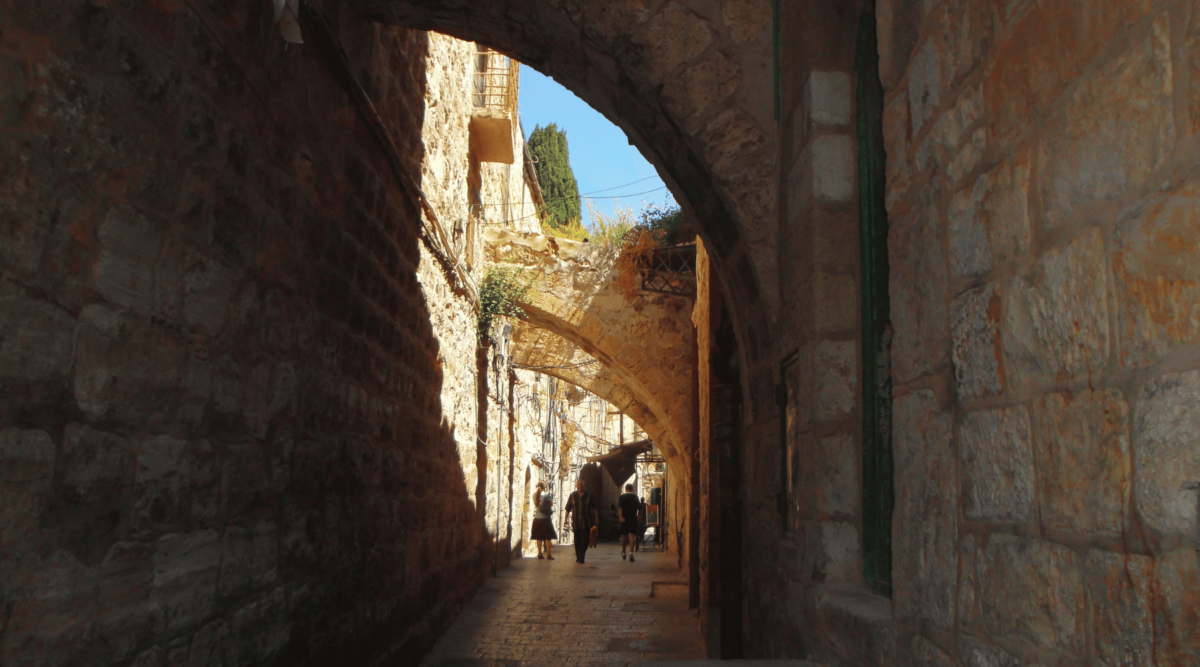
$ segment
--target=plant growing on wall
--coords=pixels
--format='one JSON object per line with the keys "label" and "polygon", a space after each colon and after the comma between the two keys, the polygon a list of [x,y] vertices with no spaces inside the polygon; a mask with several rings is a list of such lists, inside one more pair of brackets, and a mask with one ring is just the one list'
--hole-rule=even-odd
{"label": "plant growing on wall", "polygon": [[477,336],[480,344],[490,338],[495,319],[499,317],[524,317],[525,313],[519,304],[527,292],[528,283],[522,281],[522,271],[508,268],[491,267],[487,271],[481,283],[479,293],[479,312],[477,318]]}
{"label": "plant growing on wall", "polygon": [[617,271],[616,286],[626,301],[630,301],[637,297],[639,286],[638,276],[639,272],[639,264],[647,257],[652,254],[653,250],[661,245],[655,234],[650,230],[640,227],[626,234],[620,255],[617,261]]}
{"label": "plant growing on wall", "polygon": [[[574,228],[582,230],[580,223],[582,212],[578,186],[569,162],[569,151],[565,132],[552,123],[544,127],[538,125],[531,134],[527,143],[530,151],[535,158],[535,170],[546,204],[546,222],[550,227],[565,231]],[[551,232],[558,236],[564,234]]]}
{"label": "plant growing on wall", "polygon": [[684,229],[684,220],[682,211],[680,207],[667,204],[661,206],[653,204],[646,204],[639,215],[639,225],[652,233],[661,245],[673,245],[681,242]]}

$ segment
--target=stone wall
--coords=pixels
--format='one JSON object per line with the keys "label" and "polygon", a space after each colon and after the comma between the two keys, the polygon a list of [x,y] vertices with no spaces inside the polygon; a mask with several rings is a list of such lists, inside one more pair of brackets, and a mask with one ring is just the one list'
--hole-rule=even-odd
{"label": "stone wall", "polygon": [[1200,397],[1200,333],[1194,323],[1197,250],[1196,108],[1195,48],[1200,22],[1192,2],[913,2],[879,2],[881,67],[885,89],[894,342],[896,501],[894,534],[897,650],[923,665],[1057,664],[1076,663],[1183,665],[1200,661],[1196,491],[1187,489],[1200,473],[1194,412]]}
{"label": "stone wall", "polygon": [[[481,380],[504,364],[502,349],[477,358],[471,305],[419,235],[421,214],[339,80],[311,45],[286,45],[272,24],[269,3],[224,9],[171,1],[139,4],[0,3],[0,449],[0,664],[317,664],[392,655],[403,664],[418,657],[509,550],[512,476],[520,457],[501,417],[503,395],[480,411]],[[408,174],[422,174],[425,99],[445,94],[425,73],[432,42],[425,33],[372,25],[338,2],[322,4],[397,147],[399,164]]]}
{"label": "stone wall", "polygon": [[1197,18],[1189,3],[878,2],[890,239],[895,513],[891,600],[871,592],[863,581],[861,338],[855,55],[860,10],[851,3],[796,2],[781,6],[780,231],[782,305],[769,350],[746,328],[739,329],[744,399],[745,549],[756,556],[745,568],[748,651],[761,656],[811,656],[836,665],[888,663],[930,665],[1063,664],[1092,659],[1109,664],[1189,664],[1196,661],[1200,600],[1188,593],[1200,580],[1194,548],[1198,528],[1192,468],[1200,450],[1185,437],[1194,391],[1196,333],[1191,326],[1195,143],[1192,45]]}

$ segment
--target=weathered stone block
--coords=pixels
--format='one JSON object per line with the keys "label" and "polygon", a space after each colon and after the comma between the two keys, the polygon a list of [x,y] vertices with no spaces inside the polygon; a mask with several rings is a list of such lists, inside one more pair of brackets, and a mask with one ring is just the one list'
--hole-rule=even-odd
{"label": "weathered stone block", "polygon": [[177,533],[165,535],[158,539],[154,556],[154,575],[151,602],[158,611],[156,626],[157,632],[171,632],[196,625],[208,617],[212,611],[216,595],[221,554],[221,546],[216,531],[205,530],[189,533]]}
{"label": "weathered stone block", "polygon": [[228,628],[221,622],[216,622],[205,626],[193,636],[189,649],[189,667],[223,667],[226,653],[229,633]]}
{"label": "weathered stone block", "polygon": [[952,268],[957,275],[966,278],[975,278],[991,271],[994,266],[1022,257],[1030,250],[1031,238],[1028,205],[1029,163],[1024,153],[1020,153],[1014,160],[1003,163],[978,178],[970,189],[958,192],[949,203],[949,233]]}
{"label": "weathered stone block", "polygon": [[818,270],[813,276],[813,317],[816,331],[833,332],[853,329],[859,321],[859,290],[857,281],[850,275],[829,274]]}
{"label": "weathered stone block", "polygon": [[977,64],[990,45],[992,37],[992,15],[990,7],[979,3],[958,0],[933,7],[928,24],[928,35],[910,62],[908,94],[912,101],[913,133],[914,138],[930,120],[947,95],[951,95],[967,72]]}
{"label": "weathered stone block", "polygon": [[894,221],[889,232],[889,244],[891,312],[894,334],[892,351],[894,375],[897,384],[906,383],[947,363],[949,355],[946,264],[941,253],[941,225],[930,194],[922,196],[922,201],[912,212]]}
{"label": "weathered stone block", "polygon": [[62,451],[63,484],[69,491],[72,500],[79,504],[95,504],[108,505],[120,503],[122,490],[132,484],[134,476],[131,448],[127,440],[115,435],[102,432],[80,424],[70,423],[64,428]]}
{"label": "weathered stone block", "polygon": [[701,133],[706,157],[713,166],[713,171],[722,179],[730,179],[745,159],[766,146],[766,140],[760,128],[749,115],[740,109],[724,110],[706,123]]}
{"label": "weathered stone block", "polygon": [[739,79],[739,68],[737,63],[719,51],[711,51],[678,75],[670,77],[664,85],[662,95],[664,104],[689,128],[695,128],[708,110],[723,107],[722,103],[736,90]]}
{"label": "weathered stone block", "polygon": [[1154,570],[1154,560],[1148,557],[1093,550],[1086,555],[1085,568],[1092,629],[1097,655],[1106,665],[1132,665],[1155,664],[1154,653],[1155,626],[1151,605]]}
{"label": "weathered stone block", "polygon": [[821,640],[840,655],[859,664],[891,664],[895,657],[895,627],[891,606],[886,598],[860,590],[832,590],[818,594],[817,611],[819,626],[816,630]]}
{"label": "weathered stone block", "polygon": [[238,274],[233,270],[212,259],[197,253],[190,253],[182,281],[182,308],[184,319],[189,327],[195,332],[211,336],[218,336],[225,327],[228,309],[238,285]]}
{"label": "weathered stone block", "polygon": [[849,582],[861,580],[862,564],[858,533],[853,524],[831,521],[823,521],[807,532],[806,559],[811,559],[813,578],[819,582]]}
{"label": "weathered stone block", "polygon": [[176,409],[185,384],[189,353],[187,342],[174,336],[170,330],[151,323],[126,319],[101,305],[89,305],[81,312],[79,330],[75,345],[73,386],[76,401],[85,415],[92,419],[108,416],[129,424],[145,425],[165,422]]}
{"label": "weathered stone block", "polygon": [[950,181],[956,183],[960,181],[978,166],[988,146],[989,129],[984,126],[974,131],[946,167],[946,174]]}
{"label": "weathered stone block", "polygon": [[896,202],[909,186],[914,173],[910,155],[910,139],[909,134],[910,124],[907,92],[901,91],[886,106],[883,115],[883,134],[886,153],[886,204],[889,210],[893,209]]}
{"label": "weathered stone block", "polygon": [[982,564],[976,534],[965,534],[962,539],[959,550],[959,567],[956,603],[959,626],[965,628],[977,627],[982,620],[980,586]]}
{"label": "weathered stone block", "polygon": [[6,281],[0,284],[0,378],[22,381],[36,381],[65,376],[69,369],[75,325],[74,319],[61,308],[52,304],[30,298],[17,286]]}
{"label": "weathered stone block", "polygon": [[850,200],[855,190],[856,180],[856,165],[852,139],[849,135],[836,134],[815,136],[810,144],[812,164],[813,196],[819,201],[844,202]]}
{"label": "weathered stone block", "polygon": [[1151,35],[1134,43],[1128,51],[1084,81],[1065,102],[1058,117],[1058,129],[1047,133],[1042,149],[1041,185],[1047,222],[1051,228],[1059,224],[1078,206],[1090,202],[1116,199],[1145,183],[1175,146],[1173,87],[1169,20],[1164,16],[1153,24]]}
{"label": "weathered stone block", "polygon": [[1155,633],[1155,655],[1159,665],[1181,665],[1200,664],[1200,634],[1195,631],[1200,625],[1200,555],[1193,549],[1181,549],[1169,553],[1157,559],[1155,566],[1155,587],[1153,591],[1153,614]]}
{"label": "weathered stone block", "polygon": [[143,528],[180,523],[187,516],[189,508],[188,500],[194,459],[193,453],[187,442],[165,435],[148,437],[137,444],[136,454],[135,499],[134,503],[135,523]]}
{"label": "weathered stone block", "polygon": [[85,660],[87,645],[94,635],[93,617],[97,612],[95,598],[95,582],[87,568],[66,550],[57,550],[36,570],[17,581],[5,581],[5,587],[20,596],[21,604],[10,604],[4,634],[0,642],[0,663],[21,667],[76,664]]}
{"label": "weathered stone block", "polygon": [[691,12],[683,3],[672,1],[661,8],[647,23],[640,33],[633,36],[632,42],[642,47],[646,62],[649,67],[648,75],[652,80],[661,81],[679,66],[701,54],[715,39],[714,31],[708,22]]}
{"label": "weathered stone block", "polygon": [[841,126],[848,126],[852,120],[852,111],[853,89],[849,75],[845,72],[831,71],[812,71],[805,89],[805,106],[808,110],[812,123]]}
{"label": "weathered stone block", "polygon": [[144,542],[118,542],[109,549],[99,568],[98,601],[100,612],[97,618],[97,631],[112,651],[112,659],[119,661],[128,657],[146,635],[153,631],[155,610],[150,606],[150,594],[154,577],[153,562],[154,546]]}
{"label": "weathered stone block", "polygon": [[913,637],[911,644],[912,653],[919,667],[955,667],[955,661],[935,644],[924,637],[918,635]]}
{"label": "weathered stone block", "polygon": [[278,653],[287,642],[291,635],[291,626],[286,591],[281,587],[260,599],[251,603],[234,613],[230,626],[229,661],[236,665],[249,665],[260,664]]}
{"label": "weathered stone block", "polygon": [[976,411],[967,414],[962,423],[960,435],[960,449],[965,470],[963,483],[965,515],[968,520],[987,520],[1025,522],[1035,517],[1035,482],[1028,410],[1023,406],[1013,408]]}
{"label": "weathered stone block", "polygon": [[256,523],[252,532],[250,550],[250,582],[253,587],[259,587],[273,584],[277,579],[278,538],[276,526],[272,521],[263,520]]}
{"label": "weathered stone block", "polygon": [[896,504],[892,532],[896,613],[907,618],[929,619],[939,627],[948,628],[954,624],[957,568],[957,484],[955,458],[951,443],[951,421],[948,413],[940,409],[933,391],[921,390],[898,398],[894,404]]}
{"label": "weathered stone block", "polygon": [[271,394],[271,368],[266,364],[260,363],[251,367],[244,380],[243,397],[241,409],[247,432],[259,439],[266,437],[272,414],[270,408],[273,398]]}
{"label": "weathered stone block", "polygon": [[1118,536],[1122,534],[1129,501],[1131,467],[1129,446],[1128,405],[1122,393],[1116,390],[1100,391],[1085,390],[1072,394],[1052,394],[1038,399],[1033,406],[1033,415],[1042,523],[1045,527],[1069,530],[1082,535]]}
{"label": "weathered stone block", "polygon": [[1185,483],[1197,481],[1200,464],[1200,448],[1195,440],[1200,430],[1200,370],[1165,375],[1150,382],[1143,389],[1133,426],[1133,497],[1136,509],[1144,522],[1155,531],[1176,536],[1191,536],[1197,529],[1197,491],[1185,489]]}
{"label": "weathered stone block", "polygon": [[984,643],[972,637],[965,635],[960,635],[958,639],[959,656],[963,663],[964,667],[1021,667],[1021,661],[1016,657],[1004,650]]}
{"label": "weathered stone block", "polygon": [[1072,80],[1077,79],[1099,52],[1112,44],[1117,35],[1148,15],[1151,3],[1147,0],[1069,0],[1055,3],[1037,3],[1010,25],[985,80],[985,91],[998,135],[1004,135],[1045,112]]}
{"label": "weathered stone block", "polygon": [[815,345],[813,353],[814,393],[814,417],[819,422],[829,422],[849,417],[853,412],[856,405],[859,373],[856,345],[853,341],[821,341]]}
{"label": "weathered stone block", "polygon": [[39,430],[23,430],[9,427],[0,431],[0,549],[14,558],[18,554],[35,547],[39,516],[48,503],[55,469],[56,448],[47,432]]}
{"label": "weathered stone block", "polygon": [[93,278],[97,292],[116,305],[146,312],[150,311],[154,282],[154,269],[161,246],[161,239],[154,227],[145,217],[127,206],[119,205],[109,210],[98,229],[99,255],[93,270]]}
{"label": "weathered stone block", "polygon": [[1098,230],[1090,229],[1065,247],[1046,252],[1032,280],[1017,279],[1005,286],[1003,342],[1006,376],[1019,383],[1037,377],[1048,375],[1058,377],[1097,372],[1106,367],[1109,350],[1106,255],[1103,240]]}
{"label": "weathered stone block", "polygon": [[974,160],[961,157],[971,148],[972,128],[981,120],[984,110],[982,88],[974,85],[963,92],[953,107],[938,118],[924,139],[917,148],[916,161],[919,168],[927,172],[938,172],[940,167],[944,166],[953,183],[963,174],[949,174],[950,167],[958,162],[956,169],[961,171],[969,163],[972,168],[977,161],[982,148],[974,153]]}
{"label": "weathered stone block", "polygon": [[991,635],[1027,642],[1041,649],[1056,649],[1079,653],[1083,649],[1086,620],[1084,583],[1080,559],[1069,549],[1057,544],[1000,533],[991,535],[983,554],[982,607],[984,624]]}
{"label": "weathered stone block", "polygon": [[167,667],[167,659],[166,652],[161,646],[154,646],[140,653],[132,662],[132,667]]}
{"label": "weathered stone block", "polygon": [[723,13],[725,21],[735,42],[742,43],[759,39],[763,39],[772,22],[772,14],[770,5],[759,0],[725,0]]}
{"label": "weathered stone block", "polygon": [[929,38],[921,46],[909,62],[907,95],[911,101],[910,108],[913,138],[917,136],[930,120],[936,108],[940,106],[947,87],[943,70],[942,55],[935,40]]}
{"label": "weathered stone block", "polygon": [[1143,210],[1118,225],[1113,256],[1113,273],[1120,306],[1119,323],[1121,338],[1120,356],[1123,364],[1137,366],[1153,363],[1173,347],[1195,343],[1200,337],[1200,267],[1195,260],[1195,250],[1200,244],[1200,186],[1193,182],[1152,202]]}
{"label": "weathered stone block", "polygon": [[227,354],[217,361],[212,373],[212,396],[215,409],[220,413],[227,415],[236,415],[241,412],[243,393],[242,372],[238,363],[231,355]]}
{"label": "weathered stone block", "polygon": [[817,439],[817,450],[812,473],[807,481],[814,486],[818,510],[827,515],[839,514],[854,517],[858,516],[861,497],[858,470],[858,462],[861,458],[861,449],[852,435],[845,434]]}
{"label": "weathered stone block", "polygon": [[222,543],[219,574],[218,591],[222,596],[229,597],[238,596],[244,594],[249,586],[250,552],[250,539],[249,532],[244,528],[233,526],[226,529]]}
{"label": "weathered stone block", "polygon": [[1001,352],[999,329],[1001,314],[1001,299],[993,283],[983,287],[968,291],[953,302],[951,308],[952,359],[954,363],[957,393],[961,399],[971,399],[1000,394],[1003,389],[1003,375],[1000,362]]}

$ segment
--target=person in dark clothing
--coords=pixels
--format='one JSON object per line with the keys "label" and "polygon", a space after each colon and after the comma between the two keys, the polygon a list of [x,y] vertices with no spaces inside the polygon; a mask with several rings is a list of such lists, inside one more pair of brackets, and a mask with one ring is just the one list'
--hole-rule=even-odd
{"label": "person in dark clothing", "polygon": [[644,497],[639,498],[638,525],[638,531],[636,543],[636,550],[640,550],[643,543],[647,527],[647,504]]}
{"label": "person in dark clothing", "polygon": [[622,558],[625,559],[627,545],[629,550],[629,561],[634,562],[633,549],[638,531],[638,516],[640,508],[640,502],[637,496],[633,492],[633,484],[626,484],[624,493],[618,499],[618,516],[620,523],[619,529],[622,551]]}
{"label": "person in dark clothing", "polygon": [[577,480],[576,491],[571,494],[565,507],[568,522],[572,527],[574,538],[574,543],[578,563],[584,563],[590,537],[591,528],[599,524],[599,510],[594,498],[587,490],[585,481],[581,478]]}

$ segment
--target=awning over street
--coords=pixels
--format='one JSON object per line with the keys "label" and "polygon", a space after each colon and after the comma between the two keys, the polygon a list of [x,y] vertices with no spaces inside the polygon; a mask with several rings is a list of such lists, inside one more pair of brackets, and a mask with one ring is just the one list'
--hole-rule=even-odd
{"label": "awning over street", "polygon": [[620,486],[636,472],[636,460],[639,455],[651,451],[653,444],[651,440],[647,439],[625,444],[617,447],[602,455],[588,458],[587,461],[600,463],[603,468],[608,471],[615,483]]}

